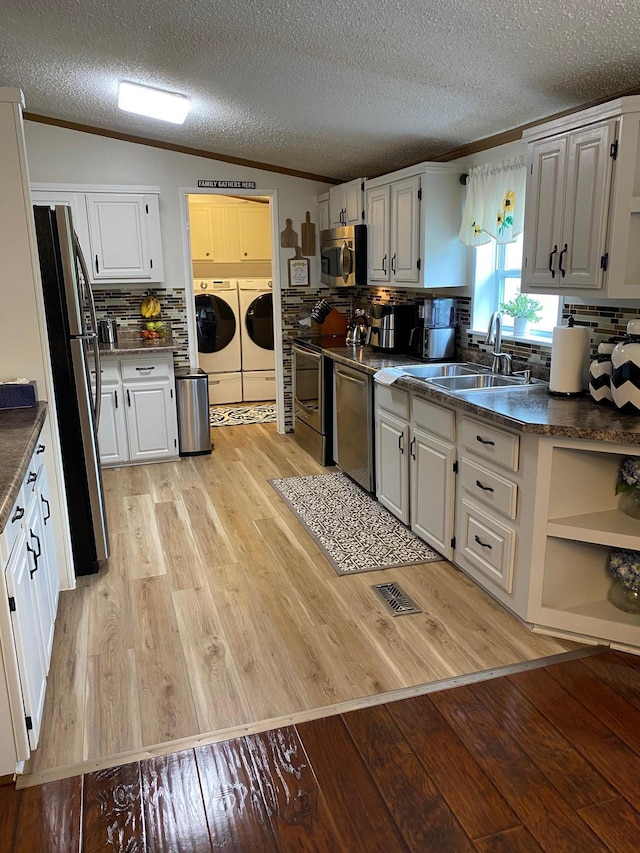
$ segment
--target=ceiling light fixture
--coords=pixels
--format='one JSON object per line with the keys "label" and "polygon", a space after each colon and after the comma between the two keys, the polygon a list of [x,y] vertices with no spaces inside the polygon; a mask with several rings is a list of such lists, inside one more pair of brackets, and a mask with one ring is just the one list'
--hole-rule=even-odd
{"label": "ceiling light fixture", "polygon": [[153,118],[179,124],[183,123],[190,109],[191,104],[188,98],[182,95],[128,82],[120,82],[118,105],[120,109]]}

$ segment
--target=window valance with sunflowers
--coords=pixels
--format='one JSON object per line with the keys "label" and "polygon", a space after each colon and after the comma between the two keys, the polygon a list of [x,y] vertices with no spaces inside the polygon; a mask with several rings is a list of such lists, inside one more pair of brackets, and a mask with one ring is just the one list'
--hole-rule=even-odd
{"label": "window valance with sunflowers", "polygon": [[523,230],[526,169],[524,155],[494,164],[488,164],[470,169],[467,184],[467,196],[459,238],[466,245],[473,247],[488,243],[493,237],[499,245],[513,242]]}

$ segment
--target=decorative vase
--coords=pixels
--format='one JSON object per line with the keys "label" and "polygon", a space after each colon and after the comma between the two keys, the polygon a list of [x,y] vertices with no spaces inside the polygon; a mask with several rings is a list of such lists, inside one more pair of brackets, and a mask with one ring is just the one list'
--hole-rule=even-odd
{"label": "decorative vase", "polygon": [[525,318],[519,317],[514,317],[514,336],[519,337],[527,337],[529,330],[529,320]]}
{"label": "decorative vase", "polygon": [[632,491],[621,493],[620,509],[626,514],[635,519],[640,519],[640,490],[636,488]]}
{"label": "decorative vase", "polygon": [[616,407],[625,413],[636,415],[640,414],[640,319],[630,321],[627,325],[627,335],[625,340],[614,347],[611,357],[612,364],[611,385],[612,400]]}
{"label": "decorative vase", "polygon": [[608,594],[609,600],[619,609],[626,612],[640,615],[640,591],[633,590],[624,584],[620,578],[614,578]]}

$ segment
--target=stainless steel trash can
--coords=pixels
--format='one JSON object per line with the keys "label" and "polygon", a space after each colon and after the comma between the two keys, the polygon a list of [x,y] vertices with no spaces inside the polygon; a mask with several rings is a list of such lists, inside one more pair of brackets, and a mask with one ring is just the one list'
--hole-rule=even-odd
{"label": "stainless steel trash can", "polygon": [[199,369],[195,371],[185,370],[178,370],[175,375],[177,408],[179,455],[184,456],[210,454],[212,450],[212,444],[210,435],[209,414],[208,376],[203,370]]}

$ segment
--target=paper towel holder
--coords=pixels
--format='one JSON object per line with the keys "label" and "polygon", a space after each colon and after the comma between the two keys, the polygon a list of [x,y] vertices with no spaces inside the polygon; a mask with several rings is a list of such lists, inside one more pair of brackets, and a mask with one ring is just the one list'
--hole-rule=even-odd
{"label": "paper towel holder", "polygon": [[[551,386],[552,382],[550,377],[550,383],[547,391],[548,395],[567,398],[582,396],[585,393],[583,388],[573,391],[566,391],[552,390]],[[575,327],[575,320],[573,315],[569,315],[567,319],[567,324],[565,328],[585,328],[583,327]],[[552,352],[552,362],[553,360],[553,350]]]}

